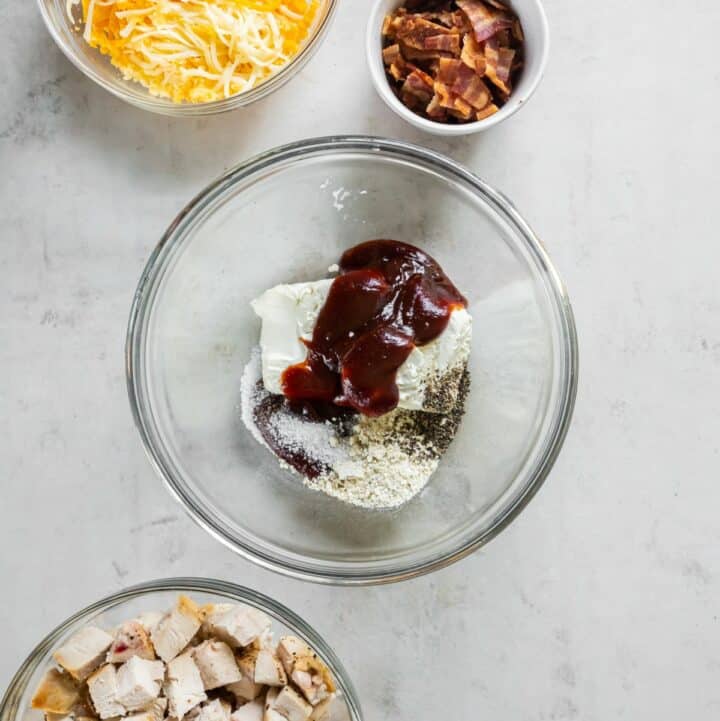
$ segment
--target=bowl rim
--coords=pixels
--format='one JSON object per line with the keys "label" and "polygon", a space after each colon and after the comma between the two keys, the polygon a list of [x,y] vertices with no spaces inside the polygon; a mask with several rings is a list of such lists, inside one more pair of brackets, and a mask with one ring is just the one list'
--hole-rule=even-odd
{"label": "bowl rim", "polygon": [[[513,97],[496,113],[482,120],[459,124],[447,124],[421,117],[405,106],[391,89],[383,68],[378,71],[378,41],[380,9],[388,0],[374,0],[366,28],[366,38],[365,47],[367,64],[373,84],[378,94],[389,108],[405,121],[419,129],[435,135],[454,137],[474,134],[488,129],[511,117],[527,104],[538,88],[544,76],[549,58],[550,46],[550,33],[549,24],[543,3],[539,0],[530,0],[535,6],[540,17],[539,52],[539,64],[528,86],[521,97]],[[393,4],[402,5],[405,0],[393,0]]]}
{"label": "bowl rim", "polygon": [[322,13],[300,51],[275,73],[255,87],[224,99],[200,103],[174,103],[167,98],[152,95],[138,83],[138,93],[142,88],[145,92],[137,95],[124,91],[122,87],[105,79],[90,66],[82,61],[64,42],[46,7],[47,0],[36,0],[44,23],[55,43],[69,61],[88,78],[116,97],[134,106],[157,114],[176,117],[202,117],[231,111],[250,104],[265,97],[281,87],[295,76],[307,63],[319,48],[325,38],[335,16],[339,0],[324,0],[317,12]]}
{"label": "bowl rim", "polygon": [[155,592],[169,591],[189,593],[210,593],[259,607],[303,637],[314,650],[318,652],[329,665],[342,692],[352,721],[363,721],[363,715],[357,692],[347,671],[333,650],[320,634],[297,614],[281,603],[264,594],[244,586],[212,578],[190,577],[172,577],[137,584],[108,595],[76,612],[48,633],[30,652],[12,678],[0,702],[0,721],[15,721],[23,695],[32,676],[38,669],[48,652],[52,650],[62,636],[77,622],[127,601]]}
{"label": "bowl rim", "polygon": [[[126,339],[125,355],[127,388],[133,418],[150,461],[172,495],[199,526],[232,551],[264,568],[301,580],[333,585],[356,586],[390,583],[414,578],[443,568],[469,555],[492,540],[516,518],[542,486],[560,452],[572,419],[578,384],[578,341],[573,312],[566,289],[541,242],[507,197],[454,160],[432,150],[403,141],[376,137],[347,135],[312,138],[280,146],[255,156],[235,166],[211,183],[188,203],[175,218],[151,254],[141,275],[131,306]],[[163,460],[151,437],[152,419],[143,399],[141,383],[142,347],[146,303],[163,268],[162,256],[204,209],[231,187],[258,172],[264,172],[276,164],[331,151],[381,153],[422,163],[468,185],[485,199],[515,229],[544,272],[561,323],[562,356],[564,372],[552,423],[527,481],[512,500],[505,505],[484,531],[474,533],[470,538],[430,559],[409,565],[395,563],[391,568],[369,569],[349,568],[347,563],[342,569],[319,568],[317,563],[279,558],[255,546],[250,541],[236,539],[206,510],[195,503],[184,482],[176,479]]]}

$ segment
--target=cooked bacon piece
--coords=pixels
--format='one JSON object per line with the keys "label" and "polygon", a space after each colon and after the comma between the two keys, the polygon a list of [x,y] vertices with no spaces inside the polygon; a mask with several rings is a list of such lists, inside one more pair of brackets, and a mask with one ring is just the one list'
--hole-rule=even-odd
{"label": "cooked bacon piece", "polygon": [[478,75],[464,63],[459,60],[442,58],[439,63],[438,82],[448,87],[452,93],[459,96],[477,110],[484,108],[492,99],[489,89]]}
{"label": "cooked bacon piece", "polygon": [[505,11],[489,7],[479,0],[456,0],[457,5],[468,17],[472,25],[476,40],[482,42],[494,36],[498,31],[506,29],[511,29],[513,24],[513,18]]}
{"label": "cooked bacon piece", "polygon": [[397,61],[401,57],[399,44],[395,44],[387,47],[383,49],[383,60],[385,65],[391,65]]}
{"label": "cooked bacon piece", "polygon": [[429,118],[438,121],[444,121],[447,117],[447,110],[440,105],[440,96],[436,93],[426,108],[426,112]]}
{"label": "cooked bacon piece", "polygon": [[425,39],[432,36],[449,34],[451,30],[437,23],[431,22],[418,15],[399,16],[393,20],[393,28],[395,32],[395,36],[407,46],[419,50],[425,50]]}
{"label": "cooked bacon piece", "polygon": [[422,50],[410,47],[401,42],[400,45],[402,55],[408,60],[431,63],[442,57],[451,57],[451,54],[440,50]]}
{"label": "cooked bacon piece", "polygon": [[455,96],[454,101],[454,108],[448,111],[453,116],[463,120],[470,120],[474,114],[472,106],[461,98]]}
{"label": "cooked bacon piece", "polygon": [[483,109],[476,112],[476,120],[482,120],[494,114],[500,110],[494,103],[491,103]]}
{"label": "cooked bacon piece", "polygon": [[474,35],[468,33],[465,37],[460,59],[469,67],[474,70],[481,77],[486,73],[486,60],[484,50],[480,44],[475,40]]}
{"label": "cooked bacon piece", "polygon": [[424,50],[438,50],[447,52],[457,56],[460,52],[460,34],[444,34],[442,35],[437,35],[429,36],[424,39]]}
{"label": "cooked bacon piece", "polygon": [[501,2],[498,0],[484,0],[485,3],[490,5],[496,9],[506,12],[508,12],[508,8],[506,4]]}
{"label": "cooked bacon piece", "polygon": [[401,89],[401,93],[402,97],[413,96],[425,107],[430,102],[434,94],[434,90],[433,79],[428,75],[422,71],[416,68],[406,78]]}
{"label": "cooked bacon piece", "polygon": [[509,86],[510,76],[516,52],[514,49],[503,47],[499,48],[499,61],[496,70],[496,74],[499,80]]}
{"label": "cooked bacon piece", "polygon": [[393,25],[393,17],[390,15],[386,15],[384,19],[382,28],[381,32],[383,37],[388,38],[394,38],[395,36]]}
{"label": "cooked bacon piece", "polygon": [[522,25],[518,19],[515,19],[513,23],[512,29],[512,33],[513,37],[518,44],[522,44],[524,41],[524,33],[522,29]]}
{"label": "cooked bacon piece", "polygon": [[515,56],[515,50],[508,48],[499,47],[495,38],[491,38],[485,42],[484,51],[486,62],[486,74],[490,81],[504,93],[509,95],[511,91],[510,82],[510,76],[513,60]]}

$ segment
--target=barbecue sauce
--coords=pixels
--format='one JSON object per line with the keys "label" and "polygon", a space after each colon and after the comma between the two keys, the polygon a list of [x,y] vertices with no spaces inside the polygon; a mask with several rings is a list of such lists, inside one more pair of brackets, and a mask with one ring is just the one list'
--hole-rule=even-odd
{"label": "barbecue sauce", "polygon": [[339,265],[341,274],[335,278],[316,322],[311,340],[305,342],[309,352],[305,361],[287,368],[281,378],[283,393],[290,402],[306,408],[315,408],[319,415],[326,416],[328,404],[354,410],[368,416],[380,416],[394,409],[400,400],[395,375],[415,346],[421,346],[437,338],[444,330],[454,309],[467,307],[467,302],[433,258],[415,246],[393,240],[373,240],[358,245],[344,252]]}

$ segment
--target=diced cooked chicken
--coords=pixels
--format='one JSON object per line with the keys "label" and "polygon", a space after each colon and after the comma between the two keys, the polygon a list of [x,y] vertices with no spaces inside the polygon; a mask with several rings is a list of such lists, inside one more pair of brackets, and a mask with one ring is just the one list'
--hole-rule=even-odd
{"label": "diced cooked chicken", "polygon": [[148,632],[140,621],[134,620],[125,623],[116,631],[106,659],[110,663],[122,663],[134,656],[149,660],[155,659],[155,652]]}
{"label": "diced cooked chicken", "polygon": [[236,683],[230,684],[226,687],[228,691],[234,694],[239,702],[251,701],[255,699],[261,692],[264,687],[260,684],[255,683],[252,677],[247,677],[243,675],[242,679]]}
{"label": "diced cooked chicken", "polygon": [[335,694],[332,694],[320,702],[314,707],[310,717],[310,721],[327,721],[330,715],[331,705]]}
{"label": "diced cooked chicken", "polygon": [[89,691],[95,711],[101,719],[108,719],[126,714],[126,709],[118,700],[117,675],[115,667],[110,664],[106,664],[90,676],[87,681]]}
{"label": "diced cooked chicken", "polygon": [[79,680],[84,680],[103,663],[104,657],[113,640],[109,634],[98,628],[91,626],[87,626],[78,631],[62,646],[53,655],[57,663],[75,678]]}
{"label": "diced cooked chicken", "polygon": [[256,699],[245,704],[232,713],[229,721],[263,721],[263,719],[265,708],[263,699]]}
{"label": "diced cooked chicken", "polygon": [[254,680],[257,683],[274,687],[280,687],[287,684],[287,676],[280,660],[268,649],[262,649],[257,652],[255,663]]}
{"label": "diced cooked chicken", "polygon": [[206,635],[217,637],[235,648],[248,646],[270,629],[271,620],[265,613],[249,606],[239,605],[217,604],[208,614],[204,622],[203,630]]}
{"label": "diced cooked chicken", "polygon": [[54,668],[46,673],[32,698],[31,703],[32,708],[41,710],[48,713],[65,715],[69,713],[79,698],[78,689],[70,676]]}
{"label": "diced cooked chicken", "polygon": [[149,634],[151,634],[157,625],[163,618],[166,614],[155,611],[148,611],[139,615],[136,620],[145,630]]}
{"label": "diced cooked chicken", "polygon": [[229,721],[231,714],[231,708],[230,704],[220,699],[216,699],[202,705],[196,719],[198,721]]}
{"label": "diced cooked chicken", "polygon": [[200,672],[205,690],[215,689],[242,680],[242,675],[236,661],[232,650],[224,641],[208,640],[197,646],[193,651],[195,662]]}
{"label": "diced cooked chicken", "polygon": [[202,629],[203,635],[207,637],[214,635],[212,627],[213,618],[217,618],[234,608],[237,604],[227,603],[209,603],[200,607],[200,612],[203,620],[202,623]]}
{"label": "diced cooked chicken", "polygon": [[181,596],[175,608],[158,622],[151,634],[151,639],[158,655],[166,663],[170,661],[183,651],[200,628],[201,624],[200,608],[194,602],[185,596]]}
{"label": "diced cooked chicken", "polygon": [[274,709],[280,713],[289,721],[307,721],[312,712],[313,708],[299,693],[289,686],[285,686],[280,692],[274,702]]}
{"label": "diced cooked chicken", "polygon": [[251,701],[258,697],[264,687],[260,684],[256,683],[254,679],[255,673],[255,665],[258,649],[252,649],[240,655],[237,659],[237,663],[241,676],[240,680],[232,684],[228,684],[226,688],[231,692],[239,699],[245,701]]}
{"label": "diced cooked chicken", "polygon": [[167,668],[167,681],[165,685],[165,694],[168,698],[170,715],[181,721],[189,711],[207,699],[199,670],[196,665],[191,652],[186,652],[169,662]]}
{"label": "diced cooked chicken", "polygon": [[133,656],[117,670],[117,698],[127,711],[138,711],[146,707],[159,696],[162,682],[165,674],[165,667],[162,661],[151,661],[137,656]]}
{"label": "diced cooked chicken", "polygon": [[277,652],[286,672],[305,697],[312,705],[316,705],[328,697],[336,689],[329,669],[313,650],[302,640],[293,636],[285,636],[280,639]]}
{"label": "diced cooked chicken", "polygon": [[95,627],[87,627],[70,638],[54,655],[61,667],[47,672],[31,701],[32,707],[45,712],[45,721],[327,721],[334,684],[326,666],[305,642],[294,636],[283,637],[278,648],[273,644],[270,617],[252,607],[233,604],[215,604],[199,607],[191,600],[180,596],[174,608],[165,615],[146,613],[119,626],[109,634]]}
{"label": "diced cooked chicken", "polygon": [[286,721],[285,717],[275,709],[275,703],[279,694],[279,688],[270,688],[266,695],[264,708],[263,721]]}
{"label": "diced cooked chicken", "polygon": [[154,700],[144,709],[136,713],[130,715],[126,717],[126,721],[162,721],[165,715],[168,703],[166,698],[161,697]]}
{"label": "diced cooked chicken", "polygon": [[45,721],[74,721],[75,717],[73,712],[65,714],[60,714],[45,712],[44,715]]}

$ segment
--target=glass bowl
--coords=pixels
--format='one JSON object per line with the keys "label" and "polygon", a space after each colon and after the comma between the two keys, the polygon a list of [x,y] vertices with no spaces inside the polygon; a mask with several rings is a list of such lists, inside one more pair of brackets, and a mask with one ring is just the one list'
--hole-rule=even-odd
{"label": "glass bowl", "polygon": [[291,634],[301,637],[316,651],[331,670],[337,685],[337,697],[332,706],[330,721],[362,721],[363,717],[357,695],[346,671],[331,649],[319,635],[299,617],[287,608],[269,598],[250,589],[217,580],[194,578],[177,578],[150,582],[121,591],[97,602],[73,615],[42,640],[23,663],[11,681],[0,705],[0,721],[43,721],[43,712],[30,709],[30,700],[44,673],[53,665],[52,653],[71,635],[87,624],[95,623],[104,628],[110,628],[145,611],[163,610],[172,606],[179,593],[187,594],[200,603],[235,601],[250,605],[262,610],[274,619],[276,636]]}
{"label": "glass bowl", "polygon": [[[299,578],[342,584],[361,584],[405,579],[444,566],[485,544],[514,518],[538,489],[556,460],[571,418],[577,384],[577,345],[573,316],[566,292],[539,240],[507,199],[455,162],[434,152],[402,142],[366,137],[338,137],[308,140],[269,151],[231,170],[198,195],[176,218],[146,264],[132,306],[126,350],[128,389],[135,420],[150,458],[171,491],[202,527],[235,551],[265,566]],[[472,386],[459,432],[426,489],[409,503],[394,511],[364,511],[308,489],[252,438],[241,421],[240,376],[259,335],[259,324],[248,302],[274,284],[322,278],[344,249],[371,238],[390,238],[414,243],[430,251],[468,300],[475,325],[470,363]]]}
{"label": "glass bowl", "polygon": [[297,74],[319,47],[329,27],[337,6],[337,0],[320,0],[316,21],[300,51],[281,69],[256,87],[225,99],[203,103],[175,103],[168,99],[151,95],[140,83],[124,79],[119,71],[110,63],[109,59],[85,41],[80,30],[75,27],[68,16],[66,5],[67,0],[37,0],[43,19],[51,35],[61,50],[73,64],[87,76],[109,92],[131,104],[149,111],[172,116],[204,116],[228,111],[250,104],[272,93]]}

